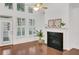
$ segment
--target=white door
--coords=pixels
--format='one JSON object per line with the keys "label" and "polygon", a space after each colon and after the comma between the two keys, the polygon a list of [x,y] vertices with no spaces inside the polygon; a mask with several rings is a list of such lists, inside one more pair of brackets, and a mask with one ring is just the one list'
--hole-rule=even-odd
{"label": "white door", "polygon": [[12,44],[12,19],[10,18],[2,18],[1,21],[1,27],[2,31],[1,29],[2,35],[2,45],[8,45]]}

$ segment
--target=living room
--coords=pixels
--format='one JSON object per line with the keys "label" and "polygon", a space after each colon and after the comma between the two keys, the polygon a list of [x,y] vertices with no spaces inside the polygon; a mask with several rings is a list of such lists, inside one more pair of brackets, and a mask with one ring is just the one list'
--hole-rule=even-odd
{"label": "living room", "polygon": [[[7,54],[20,55],[18,54],[23,55],[21,54],[26,55],[51,55],[49,54],[54,55],[64,55],[62,54],[69,55],[77,55],[75,54],[79,55],[79,48],[78,44],[79,45],[78,41],[79,35],[78,37],[79,33],[79,27],[77,27],[79,23],[78,24],[79,19],[78,21],[79,16],[78,18],[79,3],[0,3],[0,35],[1,33],[0,38],[3,40],[0,40],[0,52],[1,56],[2,54],[6,55]],[[40,38],[44,40],[41,43],[44,45],[38,44],[40,39]],[[39,9],[40,10],[36,9],[34,10],[33,8],[39,6]],[[41,35],[37,35],[38,32]],[[42,5],[40,6],[38,5]],[[42,36],[41,34],[42,32]],[[54,44],[55,42],[55,46]]]}

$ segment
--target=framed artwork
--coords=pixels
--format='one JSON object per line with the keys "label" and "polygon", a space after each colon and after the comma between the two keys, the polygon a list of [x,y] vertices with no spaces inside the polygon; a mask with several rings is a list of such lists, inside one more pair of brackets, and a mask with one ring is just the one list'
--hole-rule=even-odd
{"label": "framed artwork", "polygon": [[50,28],[54,28],[55,26],[54,22],[55,24],[55,21],[51,19],[48,21],[48,27]]}
{"label": "framed artwork", "polygon": [[56,19],[55,22],[55,28],[61,28],[61,25],[62,19]]}
{"label": "framed artwork", "polygon": [[48,27],[51,28],[61,28],[61,25],[62,19],[51,19],[49,20],[48,21]]}

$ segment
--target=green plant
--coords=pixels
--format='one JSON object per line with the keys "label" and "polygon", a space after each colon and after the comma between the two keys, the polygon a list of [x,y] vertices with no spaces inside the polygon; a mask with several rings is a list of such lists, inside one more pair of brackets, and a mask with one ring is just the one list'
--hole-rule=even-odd
{"label": "green plant", "polygon": [[61,23],[61,26],[64,26],[65,24],[66,23]]}
{"label": "green plant", "polygon": [[37,37],[39,37],[40,41],[43,36],[43,34],[42,30],[38,31],[37,32]]}

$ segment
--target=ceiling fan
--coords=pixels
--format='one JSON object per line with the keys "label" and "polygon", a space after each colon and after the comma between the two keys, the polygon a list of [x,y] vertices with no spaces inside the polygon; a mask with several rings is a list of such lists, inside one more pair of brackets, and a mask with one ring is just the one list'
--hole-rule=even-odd
{"label": "ceiling fan", "polygon": [[45,4],[41,3],[37,3],[33,5],[33,8],[36,12],[37,11],[40,9],[47,9],[47,6]]}

